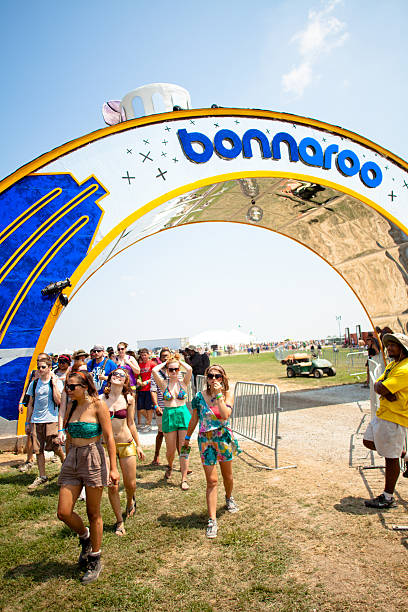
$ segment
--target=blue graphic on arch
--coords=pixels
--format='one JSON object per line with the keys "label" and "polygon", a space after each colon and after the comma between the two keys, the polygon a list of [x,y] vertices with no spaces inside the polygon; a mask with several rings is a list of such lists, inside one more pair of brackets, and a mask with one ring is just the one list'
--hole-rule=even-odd
{"label": "blue graphic on arch", "polygon": [[70,277],[86,255],[94,237],[103,212],[97,202],[108,193],[93,175],[80,184],[69,174],[34,174],[23,178],[0,195],[0,382],[2,390],[0,397],[0,418],[16,419],[18,415],[18,402],[21,396],[28,367],[43,327],[55,303],[56,296],[41,296],[41,290],[48,284]]}

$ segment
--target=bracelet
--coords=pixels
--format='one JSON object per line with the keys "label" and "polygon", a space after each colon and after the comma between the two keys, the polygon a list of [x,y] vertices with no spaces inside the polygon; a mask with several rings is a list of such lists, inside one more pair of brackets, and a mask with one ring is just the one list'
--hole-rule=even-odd
{"label": "bracelet", "polygon": [[64,429],[59,429],[58,432],[63,432],[66,430]]}
{"label": "bracelet", "polygon": [[218,400],[223,398],[223,394],[221,392],[219,393],[215,396],[215,400],[216,399]]}
{"label": "bracelet", "polygon": [[154,410],[155,410],[160,407],[156,404],[155,406],[154,404]]}
{"label": "bracelet", "polygon": [[190,440],[191,438],[191,436],[187,436],[186,434],[185,439],[186,440]]}
{"label": "bracelet", "polygon": [[29,424],[30,426],[31,422],[26,421],[25,424],[25,425]]}

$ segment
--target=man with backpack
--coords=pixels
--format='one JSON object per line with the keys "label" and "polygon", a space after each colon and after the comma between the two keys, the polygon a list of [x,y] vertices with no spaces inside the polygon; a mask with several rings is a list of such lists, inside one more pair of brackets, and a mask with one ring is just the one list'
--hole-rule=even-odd
{"label": "man with backpack", "polygon": [[117,364],[112,360],[104,356],[104,345],[95,345],[91,351],[95,356],[87,362],[87,370],[92,374],[97,391],[99,395],[102,395],[109,373],[117,369]]}
{"label": "man with backpack", "polygon": [[63,463],[65,456],[58,439],[58,414],[63,384],[52,371],[52,357],[46,356],[38,360],[38,378],[34,378],[28,387],[27,394],[29,398],[27,412],[26,433],[32,437],[33,450],[36,455],[39,475],[28,488],[34,489],[48,481],[45,470],[45,456],[44,451],[53,451]]}

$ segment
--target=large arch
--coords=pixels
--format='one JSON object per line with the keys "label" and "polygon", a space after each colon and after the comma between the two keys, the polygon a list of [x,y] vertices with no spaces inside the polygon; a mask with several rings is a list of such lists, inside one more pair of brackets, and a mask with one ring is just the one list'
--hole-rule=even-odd
{"label": "large arch", "polygon": [[317,253],[345,279],[360,301],[374,325],[389,325],[399,331],[407,332],[408,179],[406,163],[385,149],[349,131],[307,118],[266,111],[234,109],[204,109],[160,114],[125,122],[92,133],[64,145],[30,162],[0,183],[1,228],[0,379],[10,391],[0,397],[0,418],[16,420],[17,404],[28,373],[36,356],[44,347],[62,308],[56,294],[42,296],[41,291],[46,285],[70,277],[72,286],[63,291],[72,299],[88,277],[123,249],[145,237],[173,226],[204,221],[229,221],[258,225],[291,238]]}

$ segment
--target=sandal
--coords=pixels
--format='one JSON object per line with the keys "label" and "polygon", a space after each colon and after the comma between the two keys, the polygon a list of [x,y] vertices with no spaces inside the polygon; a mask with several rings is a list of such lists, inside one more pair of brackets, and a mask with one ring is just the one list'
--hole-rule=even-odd
{"label": "sandal", "polygon": [[133,496],[132,503],[130,507],[131,508],[126,508],[126,519],[133,517],[136,511],[136,501],[135,496]]}
{"label": "sandal", "polygon": [[185,480],[181,482],[181,488],[183,491],[187,491],[190,488],[188,483]]}
{"label": "sandal", "polygon": [[168,466],[165,472],[164,477],[166,480],[170,479],[172,472],[172,468],[169,466]]}
{"label": "sandal", "polygon": [[123,521],[119,522],[118,521],[115,525],[115,534],[119,536],[123,536],[127,534],[126,533]]}
{"label": "sandal", "polygon": [[161,465],[159,460],[153,460],[150,465],[154,466],[158,466]]}

